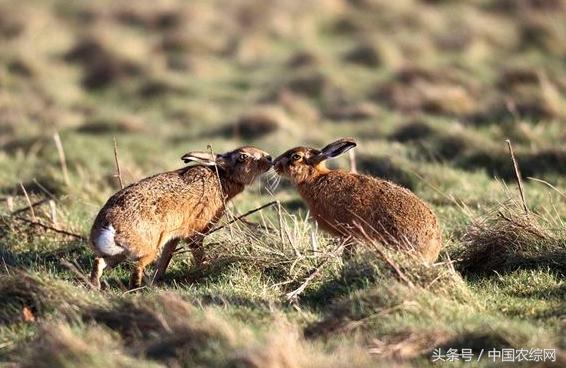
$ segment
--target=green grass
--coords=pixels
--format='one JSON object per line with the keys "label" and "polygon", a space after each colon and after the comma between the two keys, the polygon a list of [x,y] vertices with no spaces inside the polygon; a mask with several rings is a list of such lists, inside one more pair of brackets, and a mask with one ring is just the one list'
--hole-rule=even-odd
{"label": "green grass", "polygon": [[[534,348],[557,349],[557,367],[564,364],[566,300],[566,161],[564,120],[566,116],[565,42],[566,6],[565,1],[328,1],[315,2],[205,1],[79,2],[26,0],[0,2],[0,234],[0,364],[29,367],[55,366],[304,367],[432,366],[433,349]],[[411,283],[401,281],[384,261],[368,247],[348,261],[331,254],[338,243],[314,227],[297,193],[284,180],[272,195],[264,178],[233,200],[229,216],[238,215],[275,199],[282,203],[282,213],[272,206],[248,218],[275,230],[234,224],[204,240],[212,264],[195,270],[187,253],[176,255],[163,283],[126,294],[129,269],[126,264],[104,274],[109,287],[100,293],[89,290],[78,274],[88,275],[94,256],[85,243],[11,218],[8,202],[16,209],[28,206],[19,184],[24,184],[33,202],[52,197],[57,210],[57,227],[86,236],[98,210],[117,188],[112,138],[117,140],[123,179],[128,184],[155,173],[180,167],[182,153],[212,146],[216,152],[251,143],[276,155],[296,145],[322,146],[341,135],[358,139],[356,162],[360,171],[391,180],[408,187],[432,205],[442,224],[445,243],[438,265],[426,267],[405,256],[390,254]],[[523,215],[513,169],[504,140],[511,139],[522,173],[530,216]],[[65,183],[53,135],[57,131],[62,139],[70,181]],[[324,261],[325,265],[293,303],[286,299]],[[49,205],[35,207],[35,216],[51,224]],[[333,167],[348,168],[347,158],[331,161]],[[60,260],[72,262],[79,272],[70,271]],[[477,366],[494,366],[484,358]]]}

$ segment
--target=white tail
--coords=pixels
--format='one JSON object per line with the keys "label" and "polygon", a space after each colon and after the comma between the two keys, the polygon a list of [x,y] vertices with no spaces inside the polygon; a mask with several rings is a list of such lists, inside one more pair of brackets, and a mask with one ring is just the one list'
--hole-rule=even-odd
{"label": "white tail", "polygon": [[101,253],[107,256],[111,256],[119,254],[125,251],[125,249],[115,243],[115,229],[110,223],[107,227],[103,228],[93,239],[93,243],[96,249]]}

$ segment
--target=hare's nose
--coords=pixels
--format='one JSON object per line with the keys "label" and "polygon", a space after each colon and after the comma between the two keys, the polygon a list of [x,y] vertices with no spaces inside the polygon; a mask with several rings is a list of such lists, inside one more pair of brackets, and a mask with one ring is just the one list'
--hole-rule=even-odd
{"label": "hare's nose", "polygon": [[268,162],[272,163],[273,161],[273,159],[271,155],[266,155],[265,157]]}

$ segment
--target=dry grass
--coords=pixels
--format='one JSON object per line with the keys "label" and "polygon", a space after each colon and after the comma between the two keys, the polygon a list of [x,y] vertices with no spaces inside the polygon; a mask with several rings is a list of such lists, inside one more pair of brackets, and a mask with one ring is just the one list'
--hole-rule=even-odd
{"label": "dry grass", "polygon": [[[23,0],[0,4],[0,198],[0,274],[0,361],[27,366],[66,366],[357,367],[429,365],[433,347],[487,349],[506,347],[564,348],[563,307],[565,257],[564,208],[564,159],[566,88],[564,72],[566,2],[562,0],[446,1],[420,0],[343,0],[266,2],[243,0],[160,0],[81,2]],[[12,218],[3,205],[13,198],[16,210],[27,205],[19,184],[23,183],[33,203],[54,194],[59,228],[86,235],[98,209],[117,187],[112,142],[116,135],[124,184],[180,166],[179,154],[212,146],[217,152],[252,143],[276,156],[294,145],[321,146],[339,136],[355,136],[359,142],[358,169],[405,185],[432,204],[443,226],[445,245],[438,264],[425,266],[408,255],[397,254],[380,246],[362,247],[349,261],[338,255],[339,243],[323,234],[308,220],[306,206],[285,180],[271,199],[263,179],[236,198],[225,221],[276,198],[289,212],[266,209],[205,238],[208,267],[194,268],[187,253],[176,255],[163,283],[125,294],[121,284],[127,280],[127,264],[106,272],[109,287],[101,293],[87,291],[79,275],[92,267],[92,254],[84,242]],[[535,176],[557,189],[552,193],[542,182],[524,181],[532,216],[526,217],[510,202],[489,210],[509,196],[492,176],[515,179],[503,140],[511,139],[524,177]],[[60,133],[71,185],[64,184],[53,135]],[[35,216],[50,225],[48,206],[36,206]],[[76,266],[78,272],[61,265],[61,257]],[[346,169],[343,157],[331,163]]]}
{"label": "dry grass", "polygon": [[462,239],[463,250],[460,256],[462,260],[458,263],[458,267],[465,275],[473,274],[511,271],[521,268],[548,268],[562,273],[566,268],[566,252],[564,240],[564,227],[553,222],[549,223],[545,218],[535,214],[525,215],[520,206],[514,202],[503,204],[496,210],[473,221]]}
{"label": "dry grass", "polygon": [[85,297],[81,290],[77,290],[75,286],[70,286],[59,280],[47,279],[36,274],[29,273],[21,270],[11,269],[9,274],[0,275],[0,324],[11,324],[26,321],[41,319],[50,314],[55,313],[65,316],[72,316],[80,308],[90,302]]}

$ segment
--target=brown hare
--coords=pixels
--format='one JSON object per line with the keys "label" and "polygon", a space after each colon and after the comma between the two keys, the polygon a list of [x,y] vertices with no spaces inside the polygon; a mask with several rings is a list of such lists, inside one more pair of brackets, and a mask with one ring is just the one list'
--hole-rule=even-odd
{"label": "brown hare", "polygon": [[93,286],[100,289],[100,277],[105,267],[112,267],[127,259],[135,261],[130,280],[130,288],[138,288],[141,284],[144,268],[153,261],[161,250],[161,255],[157,266],[156,279],[162,278],[179,240],[186,240],[190,245],[196,264],[202,263],[204,255],[202,244],[202,237],[224,213],[226,202],[238,194],[258,176],[271,168],[272,160],[270,155],[254,147],[240,147],[233,151],[217,155],[205,152],[190,152],[181,157],[185,163],[194,162],[198,164],[146,178],[119,191],[111,197],[97,215],[90,233],[90,244],[96,255],[90,279]]}
{"label": "brown hare", "polygon": [[367,237],[397,248],[411,247],[417,250],[425,260],[435,261],[441,248],[441,235],[437,219],[427,204],[410,191],[388,181],[365,175],[361,175],[338,170],[331,170],[327,168],[324,161],[342,154],[357,145],[353,139],[343,138],[329,144],[321,150],[305,147],[297,147],[289,150],[278,157],[274,162],[275,171],[280,175],[289,178],[295,186],[321,228],[336,236],[362,238]]}

